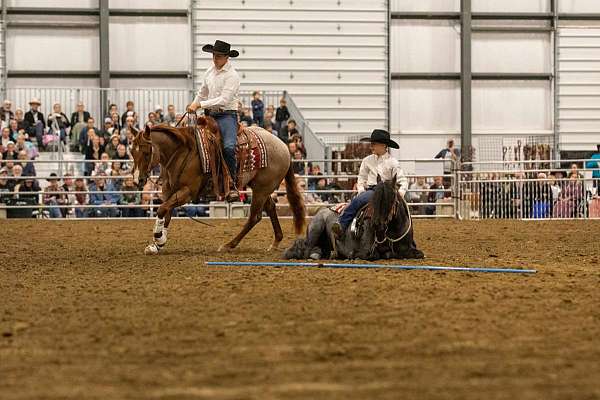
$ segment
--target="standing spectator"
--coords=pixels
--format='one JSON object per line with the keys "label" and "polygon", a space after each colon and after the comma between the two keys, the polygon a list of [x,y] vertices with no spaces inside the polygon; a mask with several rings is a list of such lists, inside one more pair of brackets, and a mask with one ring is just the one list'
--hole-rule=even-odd
{"label": "standing spectator", "polygon": [[79,139],[80,151],[84,154],[86,153],[87,149],[91,144],[92,138],[93,136],[89,134],[91,132],[94,136],[97,132],[97,128],[95,128],[95,118],[89,117],[85,127],[83,127],[80,133]]}
{"label": "standing spectator", "polygon": [[295,134],[299,134],[299,133],[296,127],[296,121],[292,119],[287,120],[287,125],[283,126],[282,128],[277,130],[278,132],[279,138],[286,143],[289,141],[290,137],[294,135]]}
{"label": "standing spectator", "polygon": [[137,125],[138,118],[137,114],[134,110],[134,102],[130,100],[126,102],[126,110],[122,115],[121,119],[121,123],[122,125],[126,125],[126,121],[127,117],[133,117],[134,122],[134,126]]}
{"label": "standing spectator", "polygon": [[110,104],[108,109],[107,112],[106,117],[112,117],[112,116],[115,112],[118,116],[119,113],[118,108],[116,104],[112,103],[113,104]]}
{"label": "standing spectator", "polygon": [[[75,197],[75,201],[72,203],[79,206],[84,206],[89,204],[89,197],[88,190],[85,183],[84,179],[80,178],[75,179],[74,190],[76,192]],[[76,218],[83,218],[88,217],[89,213],[89,209],[82,207],[75,207],[75,214]]]}
{"label": "standing spectator", "polygon": [[[425,190],[429,190],[429,186],[426,182],[424,177],[420,176],[410,185],[408,192],[407,200],[411,203],[427,203],[428,201],[429,193]],[[426,206],[422,205],[412,205],[411,208],[413,212],[419,215],[426,215]]]}
{"label": "standing spectator", "polygon": [[282,132],[281,131],[287,122],[290,117],[290,114],[288,110],[286,100],[282,97],[280,100],[280,106],[277,108],[275,117],[276,123],[274,127],[278,132]]}
{"label": "standing spectator", "polygon": [[160,124],[164,122],[164,120],[163,109],[161,105],[157,105],[156,104],[154,114],[155,112],[155,117],[156,121],[155,122],[156,124]]}
{"label": "standing spectator", "polygon": [[[444,185],[443,178],[442,176],[438,176],[434,178],[434,184],[430,186],[429,190],[437,190],[435,191],[429,192],[427,202],[430,203],[435,203],[439,200],[450,197],[450,191],[446,189],[450,188]],[[426,208],[426,215],[436,215],[436,205],[428,205]]]}
{"label": "standing spectator", "polygon": [[[115,191],[115,189],[110,183],[106,181],[106,174],[100,172],[89,186],[90,196],[89,204],[98,206],[101,205],[115,205],[119,203],[120,195],[116,193],[111,193]],[[90,212],[90,216],[95,217],[118,217],[118,209],[111,207],[99,207],[97,208],[92,208]]]}
{"label": "standing spectator", "polygon": [[7,100],[4,100],[3,105],[0,116],[1,124],[0,124],[3,128],[4,127],[8,126],[10,121],[15,118],[14,117],[14,113],[11,109],[12,105],[11,101]]}
{"label": "standing spectator", "polygon": [[39,151],[43,150],[43,137],[46,126],[44,115],[39,110],[41,104],[40,99],[34,98],[29,102],[30,108],[29,112],[25,113],[24,119],[26,122],[27,126],[26,130],[31,138],[35,137],[37,141]]}
{"label": "standing spectator", "polygon": [[596,188],[596,194],[600,196],[600,144],[597,144],[597,151],[591,156],[591,160],[586,162],[586,168],[590,169],[594,169],[592,174],[593,182],[593,187]]}
{"label": "standing spectator", "polygon": [[[125,178],[121,188],[122,194],[119,203],[121,205],[128,206],[137,205],[141,204],[141,197],[137,187],[134,182],[133,176],[129,175]],[[143,210],[138,207],[121,207],[121,217],[143,217]]]}
{"label": "standing spectator", "polygon": [[252,95],[253,98],[251,102],[253,119],[253,123],[257,124],[260,128],[264,126],[264,104],[260,97],[260,91],[254,91]]}
{"label": "standing spectator", "polygon": [[[441,150],[434,158],[437,159],[444,159],[443,168],[445,175],[451,174],[452,172],[453,163],[455,164],[460,161],[461,154],[459,149],[454,146],[454,139],[450,138],[447,142],[447,147]],[[447,185],[451,184],[450,183],[450,177],[445,177],[443,182]]]}
{"label": "standing spectator", "polygon": [[62,111],[60,102],[53,104],[53,111],[48,117],[48,126],[50,130],[49,134],[55,135],[59,138],[60,142],[66,143],[66,130],[70,127],[70,123],[65,113]]}
{"label": "standing spectator", "polygon": [[177,124],[178,120],[177,121],[175,107],[173,104],[169,104],[167,108],[167,113],[164,117],[164,122],[173,127]]}
{"label": "standing spectator", "polygon": [[[76,147],[79,142],[80,135],[82,130],[87,124],[87,122],[90,118],[90,113],[87,111],[85,111],[85,107],[83,102],[78,102],[76,107],[76,111],[72,113],[71,118],[71,125],[70,136],[71,142],[76,144],[72,147]],[[71,150],[76,150],[75,148]]]}
{"label": "standing spectator", "polygon": [[57,206],[66,205],[66,195],[57,192],[63,192],[63,188],[59,186],[58,182],[57,173],[51,173],[48,182],[48,186],[44,190],[43,200],[43,204],[50,207],[46,208],[49,214],[50,218],[62,218],[61,208]]}

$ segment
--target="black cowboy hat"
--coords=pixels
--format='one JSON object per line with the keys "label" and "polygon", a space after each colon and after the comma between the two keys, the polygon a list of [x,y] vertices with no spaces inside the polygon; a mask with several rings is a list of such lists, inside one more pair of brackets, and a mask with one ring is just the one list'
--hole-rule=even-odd
{"label": "black cowboy hat", "polygon": [[399,145],[394,141],[390,139],[390,135],[387,131],[380,129],[376,129],[372,131],[372,132],[370,137],[360,139],[360,141],[366,142],[377,143],[381,143],[386,145],[391,148],[398,149]]}
{"label": "black cowboy hat", "polygon": [[219,40],[216,40],[214,45],[207,44],[202,47],[202,50],[205,52],[221,54],[234,58],[239,56],[239,52],[236,50],[232,50],[230,44]]}

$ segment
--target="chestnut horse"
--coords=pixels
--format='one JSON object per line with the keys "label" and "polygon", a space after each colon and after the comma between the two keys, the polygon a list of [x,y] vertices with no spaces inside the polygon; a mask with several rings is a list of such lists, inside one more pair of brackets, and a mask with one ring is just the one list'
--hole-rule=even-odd
{"label": "chestnut horse", "polygon": [[[172,209],[196,200],[211,179],[215,182],[217,166],[222,165],[220,133],[217,122],[211,117],[197,116],[197,129],[208,139],[210,152],[212,157],[212,174],[204,174],[196,143],[196,136],[193,127],[174,128],[164,125],[148,127],[133,139],[132,154],[134,161],[134,173],[138,173],[138,187],[143,187],[155,166],[160,164],[162,184],[162,203],[158,209],[154,229],[154,241],[144,249],[146,254],[158,254],[167,242],[167,232],[170,222]],[[303,197],[299,190],[294,174],[288,148],[280,139],[262,128],[258,133],[266,145],[268,161],[268,166],[244,174],[241,178],[242,185],[252,187],[252,198],[249,217],[239,234],[219,248],[219,251],[235,248],[252,228],[261,220],[263,210],[270,218],[274,233],[274,240],[268,249],[276,249],[283,238],[283,234],[277,215],[275,203],[271,195],[285,178],[287,197],[293,216],[295,232],[300,235],[305,221],[305,211]]]}

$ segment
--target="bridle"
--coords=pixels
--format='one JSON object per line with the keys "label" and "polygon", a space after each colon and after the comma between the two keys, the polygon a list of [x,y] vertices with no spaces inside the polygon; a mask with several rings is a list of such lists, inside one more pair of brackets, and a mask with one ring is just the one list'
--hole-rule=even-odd
{"label": "bridle", "polygon": [[[386,222],[383,239],[379,240],[378,238],[377,231],[374,232],[374,240],[370,250],[371,254],[372,254],[377,246],[385,243],[389,243],[391,249],[394,244],[400,241],[406,237],[412,228],[412,219],[407,203],[397,194],[394,204]],[[388,228],[391,221],[397,214],[400,203],[404,206],[409,220],[408,226],[406,230],[403,234],[396,238],[391,238],[388,234]]]}
{"label": "bridle", "polygon": [[[156,185],[158,184],[158,179],[154,180],[151,177],[151,172],[153,168],[152,160],[154,156],[154,149],[151,142],[149,138],[144,137],[144,132],[142,131],[137,135],[139,136],[135,139],[141,142],[135,144],[136,150],[141,152],[144,155],[150,154],[150,158],[147,169],[146,168],[144,179],[149,181]],[[135,168],[135,162],[134,165]]]}

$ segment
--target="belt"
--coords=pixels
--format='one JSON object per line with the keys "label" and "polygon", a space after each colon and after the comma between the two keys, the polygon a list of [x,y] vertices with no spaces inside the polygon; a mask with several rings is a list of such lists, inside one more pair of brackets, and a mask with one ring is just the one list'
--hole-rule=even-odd
{"label": "belt", "polygon": [[235,114],[237,115],[238,110],[234,110],[216,109],[207,109],[206,108],[205,113],[210,114]]}

